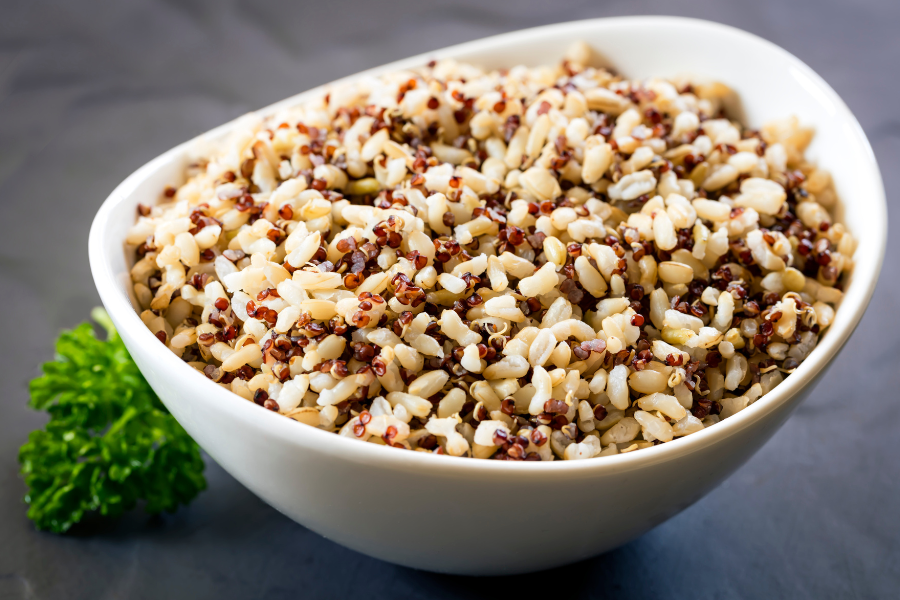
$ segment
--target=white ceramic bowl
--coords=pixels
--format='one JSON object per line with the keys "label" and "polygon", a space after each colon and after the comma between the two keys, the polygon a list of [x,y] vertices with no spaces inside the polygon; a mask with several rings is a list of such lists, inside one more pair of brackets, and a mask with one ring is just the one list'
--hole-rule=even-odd
{"label": "white ceramic bowl", "polygon": [[[161,346],[139,318],[128,297],[129,277],[123,242],[138,203],[154,204],[164,186],[180,180],[190,142],[172,149],[129,176],[105,201],[93,223],[89,243],[91,268],[100,296],[143,374],[181,424],[220,465],[260,497],[292,519],[334,541],[374,557],[412,567],[452,573],[498,574],[534,571],[586,558],[623,544],[691,505],[751,457],[810,392],[855,328],[873,292],[885,248],[887,219],[884,191],[874,155],[856,119],[833,90],[804,63],[769,42],[736,29],[704,21],[667,17],[639,17],[580,21],[515,32],[436,51],[365,72],[371,74],[422,64],[433,58],[451,57],[491,67],[555,62],[572,40],[584,39],[627,77],[690,74],[724,82],[740,94],[748,124],[757,127],[767,119],[795,114],[818,131],[808,154],[831,172],[847,212],[842,218],[859,243],[854,274],[834,323],[810,357],[779,387],[745,410],[715,426],[675,442],[632,453],[590,460],[546,463],[514,463],[405,452],[343,438],[273,414],[218,387]],[[299,102],[321,91],[316,88],[264,110]],[[227,124],[206,135],[215,137],[229,130]]]}

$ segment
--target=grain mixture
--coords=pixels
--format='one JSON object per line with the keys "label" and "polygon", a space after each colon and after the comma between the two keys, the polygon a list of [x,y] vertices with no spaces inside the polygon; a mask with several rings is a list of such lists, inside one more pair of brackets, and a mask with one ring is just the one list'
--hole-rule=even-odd
{"label": "grain mixture", "polygon": [[726,118],[723,109],[732,93],[725,85],[656,79],[630,81],[591,66],[588,46],[576,43],[560,65],[489,72],[448,60],[336,87],[320,98],[266,117],[248,115],[227,139],[197,153],[180,188],[168,188],[158,206],[143,207],[127,241],[136,247],[137,261],[131,273],[142,319],[166,347],[221,386],[267,410],[349,438],[415,451],[506,460],[582,459],[631,451],[689,435],[741,411],[777,385],[807,357],[834,317],[855,242],[829,212],[837,200],[829,176],[802,158],[813,133],[791,118],[752,131]]}

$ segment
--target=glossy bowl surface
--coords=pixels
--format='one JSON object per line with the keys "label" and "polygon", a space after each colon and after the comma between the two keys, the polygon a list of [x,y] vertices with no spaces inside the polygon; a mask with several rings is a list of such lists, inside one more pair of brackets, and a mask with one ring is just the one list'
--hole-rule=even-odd
{"label": "glossy bowl surface", "polygon": [[[710,22],[672,17],[628,17],[564,23],[510,33],[442,49],[364,72],[369,75],[422,64],[434,58],[450,57],[491,68],[554,63],[573,40],[585,39],[607,63],[629,78],[686,74],[727,84],[740,94],[745,122],[757,128],[766,120],[795,114],[818,131],[807,155],[831,173],[845,209],[840,217],[859,242],[852,279],[833,324],[809,358],[779,387],[743,411],[717,425],[677,441],[641,451],[594,460],[541,463],[512,463],[405,452],[343,438],[273,414],[220,388],[164,349],[140,320],[129,298],[129,261],[122,245],[139,203],[154,204],[165,186],[181,181],[194,140],[174,148],[139,169],[115,189],[99,210],[92,227],[89,246],[92,273],[102,300],[141,371],[180,423],[222,467],[280,512],[328,538],[365,554],[412,567],[451,573],[502,574],[528,572],[580,560],[618,546],[643,533],[695,502],[752,456],[810,392],[858,324],[874,289],[885,249],[887,216],[884,190],[874,154],[858,122],[837,94],[809,67],[779,47],[743,31]],[[261,110],[265,113],[323,92],[317,88]],[[229,131],[231,122],[200,137],[211,140]]]}

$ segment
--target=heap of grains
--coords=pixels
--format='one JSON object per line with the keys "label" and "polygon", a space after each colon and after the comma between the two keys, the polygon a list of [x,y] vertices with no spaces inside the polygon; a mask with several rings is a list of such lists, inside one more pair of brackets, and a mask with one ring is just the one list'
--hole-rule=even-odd
{"label": "heap of grains", "polygon": [[266,117],[249,115],[226,138],[197,153],[180,188],[167,188],[158,206],[142,206],[128,239],[138,254],[131,274],[142,321],[166,347],[214,382],[264,409],[348,438],[414,451],[505,460],[584,459],[641,449],[697,432],[740,411],[774,388],[808,356],[835,315],[845,275],[852,269],[853,239],[829,212],[837,201],[830,177],[802,157],[813,133],[791,118],[750,131],[724,115],[732,92],[723,85],[658,79],[630,81],[590,65],[590,49],[576,43],[560,65],[489,72],[448,60],[336,87],[317,99]]}

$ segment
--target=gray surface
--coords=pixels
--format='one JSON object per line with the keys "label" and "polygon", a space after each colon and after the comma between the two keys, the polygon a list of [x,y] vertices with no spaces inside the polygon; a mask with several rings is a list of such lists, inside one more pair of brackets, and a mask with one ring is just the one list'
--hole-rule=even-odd
{"label": "gray surface", "polygon": [[897,117],[900,2],[888,0],[842,4],[833,2],[674,0],[618,2],[494,2],[467,0],[449,8],[429,8],[419,1],[229,2],[146,0],[139,2],[7,2],[0,23],[0,296],[5,333],[0,368],[0,598],[180,598],[395,597],[422,598],[525,596],[534,597],[851,598],[894,598],[900,585],[900,464],[897,460],[897,335],[898,285],[897,238],[891,239],[880,286],[857,333],[815,394],[751,462],[701,502],[637,541],[593,560],[526,579],[467,579],[421,573],[375,561],[323,540],[267,507],[214,464],[208,465],[209,489],[189,508],[155,521],[135,513],[116,526],[90,528],[90,535],[60,537],[35,532],[26,519],[15,457],[17,447],[44,419],[25,407],[27,381],[50,355],[57,330],[79,323],[98,302],[87,264],[87,235],[94,212],[114,186],[137,167],[173,145],[240,114],[337,77],[413,54],[507,30],[572,19],[623,14],[678,14],[708,18],[745,28],[789,49],[825,77],[858,116],[879,158],[896,223],[900,122]]}

